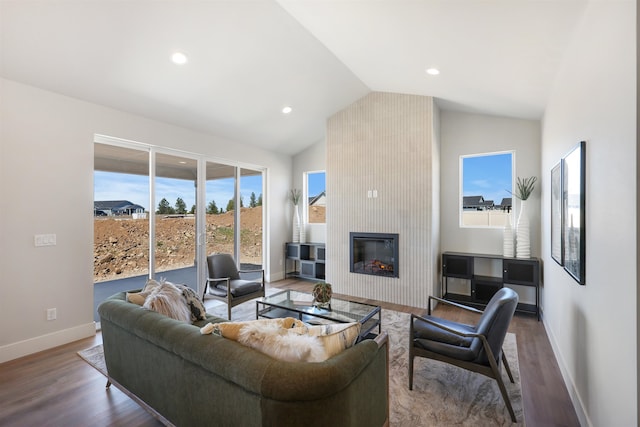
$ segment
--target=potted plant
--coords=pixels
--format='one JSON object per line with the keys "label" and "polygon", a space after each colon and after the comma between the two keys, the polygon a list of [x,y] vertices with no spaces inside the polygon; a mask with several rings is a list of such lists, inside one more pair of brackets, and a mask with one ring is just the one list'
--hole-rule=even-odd
{"label": "potted plant", "polygon": [[513,195],[517,198],[523,201],[527,200],[535,188],[535,184],[537,180],[537,177],[533,176],[531,177],[522,179],[519,177],[517,177],[516,190],[515,194],[511,193]]}

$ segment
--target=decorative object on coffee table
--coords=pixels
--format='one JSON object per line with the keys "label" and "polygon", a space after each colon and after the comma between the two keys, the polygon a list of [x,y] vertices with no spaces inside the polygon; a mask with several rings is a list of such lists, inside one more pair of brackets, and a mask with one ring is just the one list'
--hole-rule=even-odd
{"label": "decorative object on coffee table", "polygon": [[312,292],[314,299],[314,305],[323,308],[328,308],[330,305],[332,294],[332,289],[331,284],[324,282],[318,282],[314,287]]}

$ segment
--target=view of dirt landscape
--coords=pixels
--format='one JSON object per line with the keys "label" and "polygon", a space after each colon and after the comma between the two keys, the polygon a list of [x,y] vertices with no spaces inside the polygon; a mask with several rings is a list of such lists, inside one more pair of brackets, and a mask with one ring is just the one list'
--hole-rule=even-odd
{"label": "view of dirt landscape", "polygon": [[[130,216],[113,216],[109,217],[96,217],[94,221],[94,282],[98,282],[140,275],[148,273],[148,247],[149,225],[148,219],[134,219]],[[160,272],[194,265],[195,253],[195,217],[191,215],[182,216],[156,215],[156,271]],[[261,265],[262,259],[262,205],[254,208],[241,208],[241,263]],[[206,214],[207,253],[219,252],[233,253],[233,210],[222,214]],[[314,206],[309,210],[310,222],[325,222],[325,206]]]}
{"label": "view of dirt landscape", "polygon": [[[116,279],[144,274],[148,273],[148,249],[149,223],[148,219],[134,219],[130,216],[119,216],[115,217],[96,217],[94,221],[94,282]],[[195,217],[191,215],[182,217],[178,216],[156,215],[156,271],[160,272],[194,265],[195,253]],[[252,208],[241,208],[241,262],[260,265],[262,261],[262,206]],[[233,253],[233,210],[219,215],[206,215],[207,253],[220,252]]]}

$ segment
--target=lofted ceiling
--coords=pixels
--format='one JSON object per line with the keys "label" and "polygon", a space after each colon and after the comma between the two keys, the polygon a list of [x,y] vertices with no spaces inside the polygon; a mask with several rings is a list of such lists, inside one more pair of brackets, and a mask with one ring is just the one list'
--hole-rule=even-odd
{"label": "lofted ceiling", "polygon": [[[373,90],[434,96],[441,108],[529,119],[540,119],[566,47],[587,3],[582,0],[363,0],[359,1],[283,0],[173,0],[159,1],[137,0],[0,0],[0,76],[5,78],[99,104],[285,154],[294,155],[324,137],[326,119]],[[169,56],[179,50],[189,57],[185,65],[172,64]],[[442,73],[433,77],[424,71],[435,66]],[[281,112],[285,105],[294,108],[288,116]]]}

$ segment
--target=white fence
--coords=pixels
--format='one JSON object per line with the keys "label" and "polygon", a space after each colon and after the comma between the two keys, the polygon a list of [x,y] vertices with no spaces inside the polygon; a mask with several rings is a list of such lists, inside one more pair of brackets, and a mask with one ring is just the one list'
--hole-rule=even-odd
{"label": "white fence", "polygon": [[511,214],[501,210],[488,210],[484,211],[463,211],[462,216],[462,226],[479,226],[502,227],[506,225],[508,218]]}

